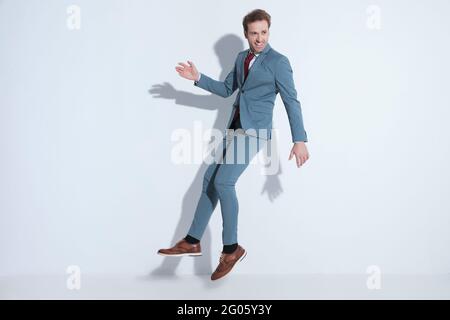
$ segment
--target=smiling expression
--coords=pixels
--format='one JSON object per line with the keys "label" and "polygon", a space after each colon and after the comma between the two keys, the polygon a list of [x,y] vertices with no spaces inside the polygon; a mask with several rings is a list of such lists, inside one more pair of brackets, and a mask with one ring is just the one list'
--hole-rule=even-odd
{"label": "smiling expression", "polygon": [[260,20],[248,23],[247,28],[247,32],[244,32],[245,38],[248,40],[249,46],[253,52],[258,53],[263,51],[268,42],[269,36],[269,29],[268,24],[266,20]]}

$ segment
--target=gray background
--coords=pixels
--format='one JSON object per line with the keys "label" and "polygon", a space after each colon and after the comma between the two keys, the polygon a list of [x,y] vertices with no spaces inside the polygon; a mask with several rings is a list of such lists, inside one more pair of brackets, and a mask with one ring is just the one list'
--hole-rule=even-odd
{"label": "gray background", "polygon": [[[128,274],[140,276],[168,274],[209,274],[216,265],[221,249],[220,205],[216,210],[204,238],[204,256],[197,259],[169,260],[155,254],[158,248],[167,247],[185,235],[199,196],[204,164],[173,164],[171,134],[180,128],[194,132],[195,122],[205,128],[223,129],[229,117],[234,96],[227,99],[214,96],[178,76],[174,68],[179,61],[193,60],[200,71],[216,79],[225,79],[238,52],[248,47],[242,31],[242,17],[254,8],[265,8],[272,16],[270,46],[290,58],[308,135],[309,161],[299,169],[288,158],[292,143],[286,113],[279,96],[275,102],[274,125],[278,130],[278,151],[282,161],[280,174],[264,177],[255,166],[246,171],[236,187],[240,201],[239,241],[250,254],[233,274],[365,274],[368,266],[377,265],[384,274],[447,274],[450,266],[449,235],[450,132],[448,121],[450,114],[450,70],[448,38],[450,3],[446,1],[239,1],[0,1],[0,276],[65,275],[67,265],[78,265],[85,274]],[[67,28],[67,7],[73,3],[81,7],[81,30]],[[381,30],[373,30],[367,27],[369,4],[381,8]]]}

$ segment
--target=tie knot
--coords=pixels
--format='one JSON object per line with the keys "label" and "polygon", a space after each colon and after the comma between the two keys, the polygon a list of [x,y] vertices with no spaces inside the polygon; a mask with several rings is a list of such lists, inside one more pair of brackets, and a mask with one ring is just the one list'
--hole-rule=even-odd
{"label": "tie knot", "polygon": [[248,55],[247,56],[246,60],[250,60],[255,56],[252,51],[249,51]]}

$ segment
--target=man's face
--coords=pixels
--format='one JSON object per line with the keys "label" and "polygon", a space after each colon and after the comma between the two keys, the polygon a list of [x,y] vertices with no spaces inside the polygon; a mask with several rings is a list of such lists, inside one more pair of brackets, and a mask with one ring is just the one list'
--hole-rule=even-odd
{"label": "man's face", "polygon": [[244,32],[246,39],[248,40],[249,46],[253,52],[258,53],[262,52],[268,42],[269,36],[269,29],[268,24],[266,20],[261,20],[259,21],[255,21],[247,25],[248,29],[246,33]]}

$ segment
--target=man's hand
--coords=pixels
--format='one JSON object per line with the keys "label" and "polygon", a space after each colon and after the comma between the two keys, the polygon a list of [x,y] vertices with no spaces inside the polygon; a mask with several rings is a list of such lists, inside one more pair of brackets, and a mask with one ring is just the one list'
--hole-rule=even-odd
{"label": "man's hand", "polygon": [[180,76],[189,80],[193,80],[195,81],[199,78],[199,73],[193,62],[189,61],[188,62],[189,65],[181,62],[177,63],[182,66],[176,66],[175,68],[177,72],[178,72]]}
{"label": "man's hand", "polygon": [[289,159],[290,161],[295,154],[296,159],[297,167],[299,167],[303,165],[309,158],[309,154],[306,146],[304,142],[296,142],[298,143],[294,143],[294,145],[291,150],[290,157],[289,155]]}

